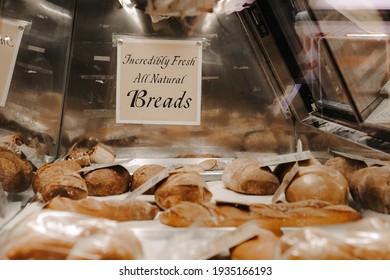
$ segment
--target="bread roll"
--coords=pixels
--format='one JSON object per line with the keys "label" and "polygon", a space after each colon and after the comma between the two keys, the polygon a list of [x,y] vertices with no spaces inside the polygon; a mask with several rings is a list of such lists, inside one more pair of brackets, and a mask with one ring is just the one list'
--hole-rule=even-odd
{"label": "bread roll", "polygon": [[230,249],[230,259],[235,260],[269,260],[278,259],[280,252],[280,238],[270,231],[264,229],[259,231],[258,235],[256,237],[246,241]]}
{"label": "bread roll", "polygon": [[258,161],[256,159],[248,158],[239,158],[234,160],[229,164],[226,167],[223,172],[222,181],[225,187],[229,189],[240,193],[258,195],[267,195],[274,194],[279,185],[279,180],[272,172],[269,168],[261,168]]}
{"label": "bread roll", "polygon": [[0,184],[6,192],[15,193],[19,193],[27,190],[30,186],[33,174],[33,167],[30,162],[22,159],[14,153],[8,150],[4,149],[0,149]]}
{"label": "bread roll", "polygon": [[323,165],[312,165],[308,166],[300,166],[296,175],[285,191],[285,197],[288,202],[293,202],[311,199],[327,201],[334,204],[347,204],[349,195],[349,184],[345,177],[338,171]]}
{"label": "bread roll", "polygon": [[93,196],[106,196],[123,194],[129,190],[131,178],[130,174],[126,168],[120,165],[117,165],[105,168],[97,169],[87,173],[84,177],[87,187],[88,191],[88,195]]}
{"label": "bread roll", "polygon": [[386,214],[390,213],[390,166],[371,166],[369,167],[363,168],[355,172],[351,178],[351,192],[355,200],[360,204],[362,208],[367,209]]}
{"label": "bread roll", "polygon": [[33,177],[32,183],[33,189],[36,193],[38,192],[42,195],[42,199],[46,202],[57,196],[66,197],[73,199],[81,199],[87,197],[88,191],[85,181],[77,171],[82,167],[76,162],[66,160],[45,164],[38,169]]}
{"label": "bread roll", "polygon": [[[0,259],[7,260],[62,260],[66,259],[74,246],[79,245],[87,238],[96,235],[107,235],[117,239],[117,245],[120,241],[124,249],[123,251],[115,250],[118,254],[109,256],[113,259],[122,259],[124,255],[129,257],[128,244],[134,244],[135,237],[130,230],[126,234],[120,233],[120,237],[118,234],[123,228],[119,226],[119,223],[105,219],[93,218],[85,215],[67,212],[44,209],[41,211],[31,214],[5,233],[0,240]],[[142,252],[138,246],[133,246],[134,251],[131,255],[136,256],[142,259]],[[86,250],[95,253],[110,251],[110,248],[101,248],[96,248],[92,251]],[[111,246],[112,243],[106,242],[98,246]],[[74,256],[79,254],[72,254]]]}
{"label": "bread roll", "polygon": [[161,209],[167,209],[183,201],[195,202],[196,203],[201,203],[210,201],[212,197],[212,193],[208,189],[205,179],[197,172],[182,172],[169,175],[169,177],[160,183],[157,188],[154,195],[156,203]]}
{"label": "bread roll", "polygon": [[108,200],[100,201],[90,197],[78,200],[75,200],[64,197],[55,197],[46,206],[46,208],[54,210],[71,212],[89,215],[91,216],[109,219],[119,221],[146,220],[153,220],[159,211],[158,207],[145,201],[135,199],[130,201],[120,200]]}
{"label": "bread roll", "polygon": [[314,200],[304,200],[306,201],[290,202],[292,203],[282,202],[274,204],[254,204],[249,206],[249,211],[252,218],[260,222],[269,223],[283,227],[293,227],[314,226],[321,225],[338,224],[347,222],[356,221],[362,218],[361,213],[346,205],[334,205],[326,201]]}
{"label": "bread roll", "polygon": [[[156,164],[148,164],[140,167],[135,170],[132,176],[131,181],[131,191],[133,191],[138,188],[147,181],[155,175],[163,170],[166,167]],[[154,194],[155,190],[155,186],[152,187],[143,194]]]}

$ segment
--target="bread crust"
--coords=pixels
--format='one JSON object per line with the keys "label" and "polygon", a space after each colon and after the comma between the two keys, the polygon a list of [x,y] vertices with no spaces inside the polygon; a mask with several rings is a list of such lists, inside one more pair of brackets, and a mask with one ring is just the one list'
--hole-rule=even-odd
{"label": "bread crust", "polygon": [[359,170],[355,172],[351,179],[351,192],[355,200],[361,205],[363,209],[369,209],[378,212],[386,214],[390,214],[390,167],[386,166],[371,166]]}
{"label": "bread crust", "polygon": [[139,200],[133,200],[129,201],[121,200],[108,200],[100,201],[91,197],[83,198],[85,199],[75,200],[64,197],[54,197],[46,206],[45,208],[60,211],[65,211],[93,216],[118,221],[148,220],[153,220],[157,215],[159,210],[157,206],[151,204],[145,201]]}
{"label": "bread crust", "polygon": [[130,187],[131,178],[130,174],[126,168],[122,166],[119,165],[105,168],[97,169],[87,173],[84,177],[87,187],[88,191],[88,195],[93,196],[104,196],[117,195],[122,194],[128,191]]}
{"label": "bread crust", "polygon": [[167,209],[183,201],[195,202],[196,203],[201,203],[210,201],[212,197],[212,193],[208,189],[207,184],[203,177],[199,173],[193,172],[179,172],[181,173],[170,174],[169,177],[160,183],[157,188],[154,195],[156,204],[162,209]]}
{"label": "bread crust", "polygon": [[312,165],[308,166],[300,166],[298,172],[285,191],[285,197],[288,202],[293,202],[305,200],[320,200],[327,201],[334,204],[347,204],[349,196],[349,186],[348,182],[342,173],[329,167],[322,165]]}
{"label": "bread crust", "polygon": [[87,197],[88,191],[85,181],[77,171],[82,167],[77,162],[69,161],[59,161],[57,162],[49,163],[39,168],[35,174],[32,181],[33,190],[37,193],[39,192],[42,196],[43,201],[47,202],[57,196],[68,197],[74,199],[81,199]]}
{"label": "bread crust", "polygon": [[0,149],[0,183],[3,187],[4,191],[12,193],[19,193],[25,191],[30,187],[33,175],[33,167],[31,163],[27,161],[22,159],[17,155],[10,151],[4,149]]}
{"label": "bread crust", "polygon": [[332,168],[341,172],[347,180],[349,183],[355,171],[368,166],[363,162],[346,158],[344,157],[338,156],[328,159],[324,164],[324,165]]}
{"label": "bread crust", "polygon": [[[213,203],[202,203],[182,202],[164,211],[159,215],[159,219],[162,224],[175,227],[187,227],[191,226],[204,227],[237,227],[253,219],[248,211],[236,207],[232,205],[217,205]],[[260,228],[269,230],[277,236],[281,236],[282,233],[279,225],[268,221],[263,221],[259,220],[258,224]]]}
{"label": "bread crust", "polygon": [[[140,167],[135,170],[131,178],[131,191],[133,191],[139,187],[155,175],[164,169],[166,167],[156,164],[148,164]],[[154,194],[156,188],[154,185],[153,187],[146,191],[144,194]]]}
{"label": "bread crust", "polygon": [[274,204],[254,204],[249,206],[249,211],[252,218],[258,220],[259,222],[272,223],[279,225],[281,227],[298,227],[337,224],[355,221],[362,219],[362,214],[356,210],[346,205],[335,205],[327,201],[315,200],[303,200],[305,201],[291,202],[282,202]]}

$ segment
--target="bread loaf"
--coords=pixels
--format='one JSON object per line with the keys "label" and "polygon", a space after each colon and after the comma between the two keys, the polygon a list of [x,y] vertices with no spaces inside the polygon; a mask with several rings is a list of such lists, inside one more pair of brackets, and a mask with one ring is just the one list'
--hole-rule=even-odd
{"label": "bread loaf", "polygon": [[76,162],[64,160],[65,161],[60,161],[46,164],[40,167],[33,176],[32,183],[33,190],[37,193],[39,192],[42,196],[42,199],[46,202],[57,196],[68,197],[74,199],[81,199],[87,197],[88,191],[85,181],[77,171],[82,167]]}
{"label": "bread loaf", "polygon": [[88,191],[88,195],[93,196],[106,196],[123,194],[129,190],[131,178],[130,174],[126,168],[120,165],[113,166],[94,170],[87,173],[84,177],[87,187]]}
{"label": "bread loaf", "polygon": [[[204,227],[237,227],[253,219],[248,211],[236,207],[232,205],[217,205],[213,203],[202,203],[182,202],[164,211],[158,216],[161,223],[169,226],[178,227],[187,227],[191,226]],[[281,236],[282,234],[279,223],[278,224],[264,220],[259,220],[258,224],[260,228],[269,230],[277,236]]]}
{"label": "bread loaf", "polygon": [[293,202],[305,200],[320,200],[327,201],[334,204],[347,204],[349,195],[349,184],[345,177],[338,171],[323,165],[312,165],[308,166],[300,166],[298,171],[294,178],[285,191],[285,197],[288,202]]}
{"label": "bread loaf", "polygon": [[361,213],[346,205],[334,205],[328,202],[319,200],[304,200],[306,201],[290,202],[282,202],[274,204],[254,204],[249,206],[249,211],[252,218],[258,220],[259,222],[270,223],[284,227],[297,227],[322,225],[337,224],[356,221],[362,218]]}
{"label": "bread loaf", "polygon": [[163,224],[175,227],[187,227],[191,226],[208,227],[233,227],[238,226],[249,220],[249,213],[232,206],[228,206],[220,207],[211,203],[196,203],[185,201],[179,203],[164,211],[159,216],[159,221]]}
{"label": "bread loaf", "polygon": [[199,173],[195,172],[181,172],[179,173],[172,174],[158,185],[154,195],[156,204],[162,209],[167,209],[183,201],[195,202],[196,203],[201,203],[210,201],[212,197],[212,193],[208,189],[207,184],[205,180]]}
{"label": "bread loaf", "polygon": [[46,206],[46,208],[59,211],[65,211],[89,215],[91,216],[109,219],[119,221],[146,220],[153,220],[156,216],[159,210],[157,206],[151,204],[145,201],[136,199],[128,201],[122,200],[106,200],[102,201],[89,197],[79,200],[75,200],[64,197],[55,197]]}
{"label": "bread loaf", "polygon": [[390,166],[371,166],[369,167],[363,168],[355,172],[351,178],[351,191],[352,195],[356,201],[360,204],[363,209],[369,209],[378,212],[386,214],[390,213]]}
{"label": "bread loaf", "polygon": [[[165,167],[161,165],[155,164],[148,164],[140,167],[135,170],[131,178],[131,191],[133,191],[138,188],[147,181],[155,175],[163,170]],[[155,186],[152,187],[143,194],[154,194],[155,190]]]}
{"label": "bread loaf", "polygon": [[225,187],[236,192],[247,194],[260,195],[267,195],[274,194],[279,185],[279,179],[274,175],[270,169],[265,167],[261,168],[258,161],[256,159],[248,158],[239,158],[234,160],[229,164],[226,167],[223,172],[222,181]]}
{"label": "bread loaf", "polygon": [[28,161],[24,160],[14,153],[8,150],[4,149],[0,149],[0,184],[6,192],[15,193],[19,193],[27,190],[30,186],[33,174],[33,168],[32,164]]}

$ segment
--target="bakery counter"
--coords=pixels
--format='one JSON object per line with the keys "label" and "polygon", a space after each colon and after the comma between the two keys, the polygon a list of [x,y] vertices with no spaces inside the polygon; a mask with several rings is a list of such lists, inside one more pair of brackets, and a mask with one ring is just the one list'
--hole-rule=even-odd
{"label": "bakery counter", "polygon": [[[390,248],[376,245],[386,242],[390,220],[385,208],[371,209],[361,199],[360,184],[366,180],[357,180],[354,176],[371,167],[365,162],[356,164],[355,160],[337,156],[322,164],[308,151],[285,155],[259,158],[244,157],[240,158],[136,158],[132,159],[116,158],[105,150],[95,154],[96,146],[88,156],[76,153],[52,163],[44,165],[35,172],[30,191],[35,201],[30,202],[5,223],[0,233],[0,259],[7,259],[252,259],[272,259],[365,258],[362,254],[351,254],[357,248],[359,252],[369,251],[369,257],[390,258]],[[314,256],[315,249],[310,254],[292,255],[293,249],[300,244],[292,243],[295,233],[303,244],[309,243],[307,232],[315,231],[313,236],[325,237],[343,253],[336,256],[326,254]],[[249,255],[241,253],[250,249],[238,250],[241,246],[258,249]],[[355,242],[362,236],[368,237],[360,245]],[[359,248],[363,244],[375,244],[371,247]],[[84,163],[93,158],[96,162],[89,164]],[[381,168],[382,175],[389,169]],[[380,241],[374,236],[381,236]]]}
{"label": "bakery counter", "polygon": [[[234,215],[234,220],[225,219],[226,224],[214,224],[207,222],[202,224],[202,219],[208,219],[199,214],[199,221],[187,226],[173,226],[163,223],[161,217],[166,213],[173,210],[164,210],[160,209],[153,219],[146,220],[110,221],[109,226],[115,225],[126,232],[131,232],[138,241],[142,249],[142,259],[158,259],[162,260],[177,259],[232,259],[232,249],[251,240],[257,235],[271,240],[268,246],[277,246],[281,241],[290,243],[295,233],[309,246],[314,246],[314,238],[329,238],[339,246],[341,238],[349,239],[354,247],[357,240],[351,241],[354,235],[370,232],[366,237],[365,242],[373,242],[375,233],[384,235],[383,228],[390,225],[390,216],[369,210],[362,211],[362,217],[356,221],[341,223],[334,225],[300,226],[283,226],[280,233],[265,222],[271,219],[273,223],[278,224],[278,216],[290,214],[286,212],[280,212],[275,217],[275,212],[267,214],[274,216],[259,219],[260,223],[254,227],[247,219],[244,223],[241,217],[237,217],[239,212],[228,212]],[[253,205],[272,205],[272,195],[248,195],[237,193],[224,187],[223,181],[208,181],[207,185],[212,194],[211,205],[221,207],[228,205],[244,209]],[[33,222],[40,226],[35,225],[33,231],[44,228],[42,222],[46,204],[40,201],[29,203],[2,228],[0,241],[10,233],[16,239],[21,237],[18,232],[34,216]],[[58,228],[40,231],[41,240],[36,238],[36,244],[48,242],[54,237],[49,234],[55,231],[59,238],[70,238],[67,233],[60,232],[68,226],[74,231],[79,226],[75,220],[73,225],[64,225],[52,217],[51,226],[58,224]],[[100,223],[106,226],[107,220],[96,217],[82,215],[80,216],[76,213],[62,212],[64,216],[75,215],[74,219],[84,219],[88,216],[89,223],[99,227]],[[248,255],[249,258],[296,258],[289,255],[283,256],[275,250],[272,255]],[[125,200],[129,193],[119,195],[93,198],[99,201]],[[145,195],[141,194],[136,199],[155,205],[154,195]],[[308,240],[305,232],[314,234],[313,240]],[[306,213],[306,221],[310,220],[310,214]],[[215,215],[212,220],[222,222]],[[304,252],[301,257],[307,257],[308,252]],[[212,208],[215,212],[223,208]],[[51,209],[52,214],[59,212]],[[296,216],[290,216],[291,219],[296,219]],[[244,258],[239,255],[233,258]],[[319,212],[321,216],[326,212]],[[311,211],[308,207],[305,211]],[[190,213],[181,214],[185,216]],[[36,236],[36,232],[31,234]],[[103,246],[103,242],[98,246]]]}

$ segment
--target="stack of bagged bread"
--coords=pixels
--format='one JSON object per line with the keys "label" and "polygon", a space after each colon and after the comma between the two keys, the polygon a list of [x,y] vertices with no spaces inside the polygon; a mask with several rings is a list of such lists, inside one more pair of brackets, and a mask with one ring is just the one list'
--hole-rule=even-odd
{"label": "stack of bagged bread", "polygon": [[0,240],[0,259],[5,260],[87,260],[121,260],[144,259],[144,252],[141,244],[134,232],[130,228],[121,227],[119,223],[105,219],[99,218],[92,218],[89,216],[76,213],[49,210],[45,209],[31,214],[3,234]]}

